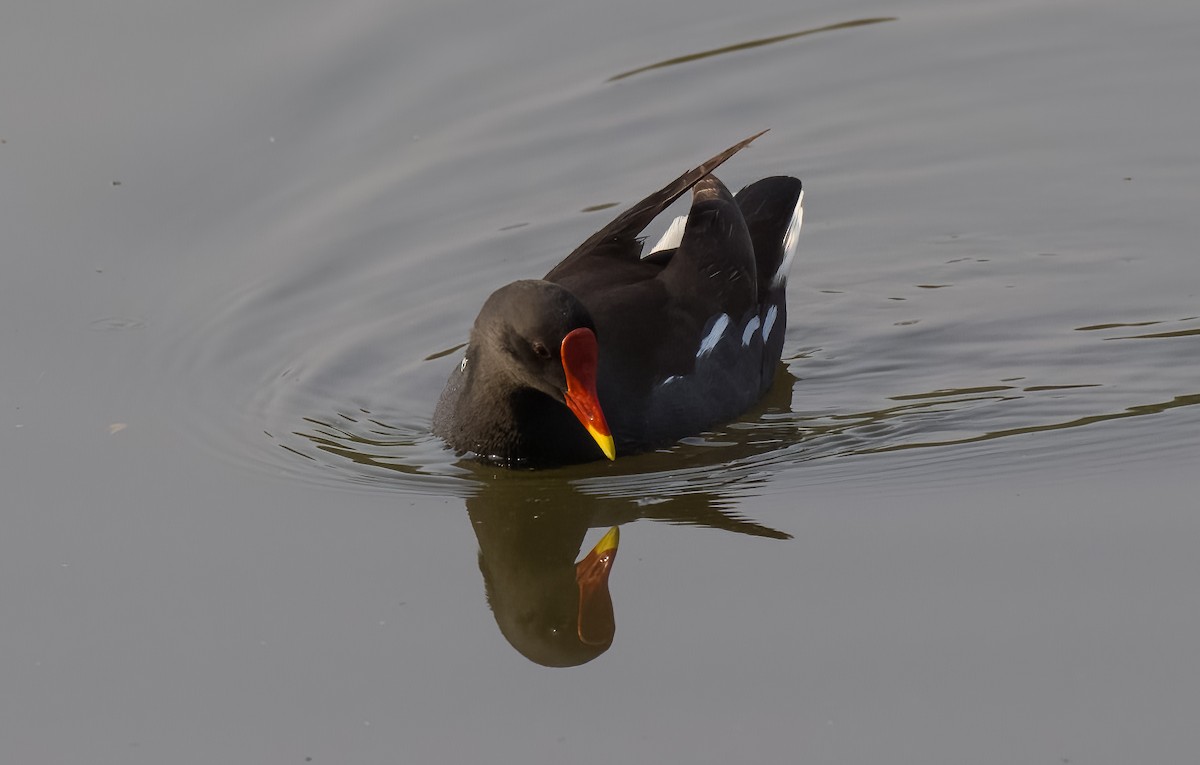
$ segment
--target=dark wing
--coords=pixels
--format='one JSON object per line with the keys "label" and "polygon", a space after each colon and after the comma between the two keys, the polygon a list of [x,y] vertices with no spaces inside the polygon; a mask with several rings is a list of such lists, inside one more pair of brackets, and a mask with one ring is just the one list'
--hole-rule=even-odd
{"label": "dark wing", "polygon": [[[704,338],[716,328],[713,342],[731,325],[742,326],[756,310],[756,269],[752,243],[741,212],[732,195],[718,179],[710,175],[694,182],[693,199],[678,247],[631,263],[622,261],[590,262],[565,274],[559,282],[583,301],[595,319],[601,350],[601,397],[614,390],[629,396],[621,412],[610,415],[610,426],[628,432],[646,415],[633,405],[649,400],[652,389],[668,377],[693,374]],[[628,413],[635,423],[626,429],[622,419]]]}
{"label": "dark wing", "polygon": [[740,208],[720,179],[710,175],[697,182],[693,190],[693,199],[679,246],[662,272],[661,279],[678,307],[687,312],[692,322],[706,324],[717,315],[724,314],[738,321],[757,304],[757,273],[753,244]]}
{"label": "dark wing", "polygon": [[624,262],[638,261],[641,254],[641,244],[637,238],[651,221],[684,193],[736,153],[767,131],[763,131],[736,144],[691,170],[687,171],[671,183],[632,206],[586,240],[544,277],[548,281],[560,281],[562,276],[590,258],[609,258]]}
{"label": "dark wing", "polygon": [[796,218],[802,191],[801,181],[793,177],[777,176],[760,180],[739,191],[735,198],[740,207],[753,243],[758,273],[757,284],[758,302],[764,337],[762,361],[762,380],[764,385],[769,385],[782,351],[787,318],[786,287],[790,262],[795,252],[795,238],[800,221]]}
{"label": "dark wing", "polygon": [[[758,303],[768,304],[773,278],[779,274],[782,265],[786,270],[785,255],[785,235],[792,220],[802,188],[800,180],[786,176],[776,176],[759,180],[738,192],[735,199],[740,208],[753,242],[758,276]],[[781,281],[786,283],[786,273],[784,273]]]}

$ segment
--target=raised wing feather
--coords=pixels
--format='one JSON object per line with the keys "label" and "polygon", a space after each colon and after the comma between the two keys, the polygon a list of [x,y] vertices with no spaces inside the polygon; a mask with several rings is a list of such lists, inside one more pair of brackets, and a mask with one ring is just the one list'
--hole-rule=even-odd
{"label": "raised wing feather", "polygon": [[566,274],[591,258],[607,258],[623,261],[637,261],[641,254],[641,244],[638,238],[642,231],[665,209],[702,179],[739,151],[767,131],[763,131],[734,145],[698,166],[684,173],[675,180],[658,191],[651,194],[619,215],[612,221],[587,239],[543,278],[557,283]]}

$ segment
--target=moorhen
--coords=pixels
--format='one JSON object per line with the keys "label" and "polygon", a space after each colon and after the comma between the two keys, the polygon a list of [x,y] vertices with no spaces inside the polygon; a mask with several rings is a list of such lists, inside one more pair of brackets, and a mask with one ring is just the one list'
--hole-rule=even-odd
{"label": "moorhen", "polygon": [[[540,280],[519,280],[497,290],[486,301],[476,319],[462,361],[453,369],[433,415],[433,430],[455,450],[506,467],[542,467],[595,460],[662,446],[739,416],[767,391],[781,356],[786,318],[785,287],[802,221],[802,183],[793,176],[766,177],[732,195],[711,172],[759,136],[761,132],[725,150],[632,206],[589,238]],[[641,231],[689,188],[693,195],[689,215],[677,218],[648,256],[642,257]]]}

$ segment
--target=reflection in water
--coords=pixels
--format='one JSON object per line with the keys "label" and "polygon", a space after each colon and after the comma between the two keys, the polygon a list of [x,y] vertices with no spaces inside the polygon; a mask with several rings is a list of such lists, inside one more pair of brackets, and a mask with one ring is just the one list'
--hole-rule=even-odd
{"label": "reflection in water", "polygon": [[676,57],[627,71],[610,77],[608,81],[617,81],[650,70],[672,66],[723,54],[777,43],[817,33],[844,29],[896,20],[896,17],[879,17],[854,20],[770,37],[747,41],[714,49]]}
{"label": "reflection in water", "polygon": [[[792,493],[798,467],[818,460],[905,450],[931,452],[928,463],[942,470],[945,462],[936,449],[1036,433],[1077,428],[1124,418],[1143,417],[1200,405],[1200,393],[1179,394],[1161,402],[1079,411],[1077,395],[1085,391],[1104,392],[1108,386],[1082,382],[1031,384],[1016,376],[996,383],[891,395],[891,405],[861,411],[796,411],[792,403],[798,380],[780,363],[774,385],[758,407],[726,427],[662,450],[604,462],[537,471],[509,471],[457,458],[420,422],[392,425],[392,418],[360,410],[304,419],[304,427],[289,434],[300,438],[274,438],[277,446],[307,459],[287,461],[302,477],[328,476],[400,492],[463,497],[478,541],[480,567],[490,605],[502,634],[519,652],[535,662],[553,667],[585,663],[608,649],[616,628],[607,586],[617,541],[577,564],[587,531],[642,520],[699,526],[776,539],[789,539],[787,534],[738,516],[736,509],[742,499],[775,484]],[[881,480],[869,471],[853,470],[855,482]],[[1076,411],[1064,416],[1066,400]]]}
{"label": "reflection in water", "polygon": [[[607,583],[617,548],[616,527],[641,519],[677,525],[698,526],[778,540],[790,539],[790,535],[744,518],[731,510],[739,493],[765,477],[743,474],[738,481],[724,480],[707,488],[694,477],[720,474],[735,449],[745,457],[762,456],[790,443],[782,429],[773,438],[743,430],[737,442],[727,442],[720,448],[698,448],[694,454],[653,453],[602,464],[618,482],[594,486],[597,465],[575,465],[553,470],[517,471],[494,468],[469,459],[456,461],[452,470],[405,462],[400,456],[417,449],[429,436],[415,428],[390,428],[367,412],[322,419],[304,418],[311,429],[299,432],[322,455],[334,455],[359,469],[391,471],[391,475],[426,486],[438,480],[443,493],[463,495],[479,547],[479,562],[489,604],[502,634],[514,648],[532,661],[547,666],[576,666],[595,658],[611,646],[616,624]],[[794,378],[780,364],[775,386],[748,416],[754,418],[789,412]],[[589,554],[576,563],[589,528],[613,528]],[[650,485],[644,489],[620,485],[622,477],[635,479],[634,487]]]}
{"label": "reflection in water", "polygon": [[[617,548],[617,527],[638,519],[651,519],[679,524],[696,525],[776,539],[789,539],[789,535],[715,509],[711,495],[686,494],[648,505],[626,498],[607,498],[581,492],[577,486],[547,473],[496,471],[468,462],[480,474],[480,490],[465,501],[479,547],[479,563],[490,607],[502,634],[515,649],[535,663],[555,667],[575,666],[592,660],[610,648],[615,632],[615,618],[608,583]],[[575,563],[589,528],[613,527],[579,563]]]}
{"label": "reflection in water", "polygon": [[1105,339],[1153,339],[1164,338],[1195,337],[1200,336],[1200,328],[1192,328],[1192,329],[1130,335],[1107,338]]}
{"label": "reflection in water", "polygon": [[[1085,416],[1057,422],[1002,429],[963,437],[885,445],[857,450],[859,454],[876,453],[909,449],[923,449],[941,446],[960,445],[1040,432],[1070,429],[1120,419],[1158,414],[1174,409],[1200,405],[1200,394],[1180,395],[1168,401],[1128,407],[1119,411]],[[1084,385],[1061,385],[1057,386],[1032,386],[1025,391],[1042,390],[1057,390],[1100,386]]]}
{"label": "reflection in water", "polygon": [[551,500],[510,487],[502,487],[467,500],[468,511],[479,545],[479,566],[485,585],[487,600],[500,631],[513,647],[533,662],[546,666],[575,666],[589,661],[609,649],[615,632],[615,619],[607,581],[616,553],[617,540],[614,527],[582,561],[575,563],[589,525],[590,514],[569,505],[550,504]]}
{"label": "reflection in water", "polygon": [[[1104,340],[1151,339],[1160,339],[1190,337],[1200,337],[1200,328],[1191,327],[1185,329],[1169,330],[1127,335],[1121,335],[1105,337]],[[1123,323],[1107,323],[1078,327],[1075,331],[1099,331],[1113,329],[1126,329],[1162,325],[1168,322],[1160,320]],[[1190,316],[1177,320],[1181,323],[1188,323],[1195,322],[1200,317]]]}

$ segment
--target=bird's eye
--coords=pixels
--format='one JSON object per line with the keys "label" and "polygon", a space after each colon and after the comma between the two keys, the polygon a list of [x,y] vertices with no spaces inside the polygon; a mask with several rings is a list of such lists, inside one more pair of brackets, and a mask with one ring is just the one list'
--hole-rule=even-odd
{"label": "bird's eye", "polygon": [[533,342],[532,347],[534,354],[542,359],[549,359],[552,355],[549,349],[541,342]]}

